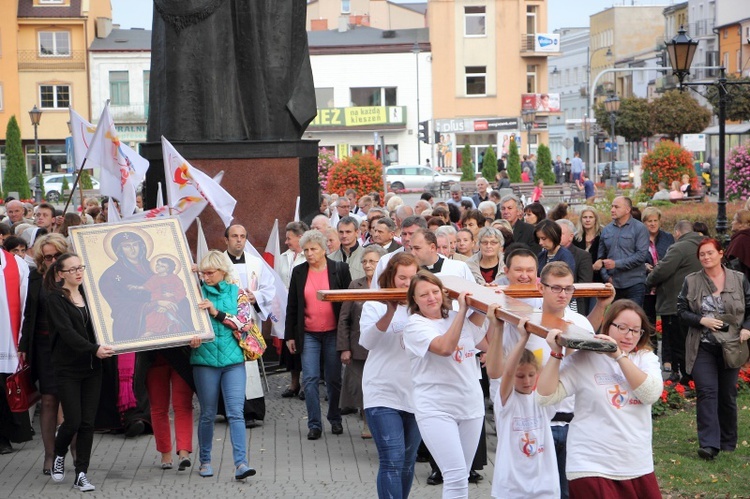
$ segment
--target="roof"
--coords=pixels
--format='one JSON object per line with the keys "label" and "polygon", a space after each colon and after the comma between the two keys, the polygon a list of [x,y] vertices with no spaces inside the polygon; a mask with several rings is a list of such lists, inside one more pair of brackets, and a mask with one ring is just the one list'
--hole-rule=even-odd
{"label": "roof", "polygon": [[90,47],[90,51],[94,52],[99,51],[151,51],[151,30],[137,29],[113,29],[107,38],[95,38]]}
{"label": "roof", "polygon": [[394,5],[422,14],[425,14],[427,10],[427,2],[421,2],[401,3],[397,3],[390,1],[388,2]]}
{"label": "roof", "polygon": [[[750,124],[725,124],[725,134],[745,134],[750,132]],[[719,131],[719,126],[712,126],[705,129],[702,133],[710,135],[718,135]]]}
{"label": "roof", "polygon": [[429,28],[422,28],[391,30],[385,30],[364,26],[355,26],[341,33],[337,30],[317,31],[308,32],[308,43],[311,50],[326,47],[374,47],[406,45],[412,46],[416,41],[423,47],[429,44]]}
{"label": "roof", "polygon": [[33,0],[18,0],[18,18],[78,18],[83,17],[81,6],[82,0],[70,0],[70,5],[66,6],[56,5],[45,5],[33,6]]}

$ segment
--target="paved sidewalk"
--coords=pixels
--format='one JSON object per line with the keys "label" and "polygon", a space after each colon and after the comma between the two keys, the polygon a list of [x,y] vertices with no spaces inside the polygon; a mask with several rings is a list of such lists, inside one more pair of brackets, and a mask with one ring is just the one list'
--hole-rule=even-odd
{"label": "paved sidewalk", "polygon": [[[233,481],[234,469],[228,427],[223,421],[216,424],[213,451],[214,478],[202,478],[197,474],[196,453],[193,454],[193,469],[186,472],[162,471],[152,435],[127,439],[120,435],[96,434],[88,477],[97,488],[93,494],[97,497],[136,498],[178,498],[201,497],[213,499],[252,496],[265,498],[302,499],[341,497],[364,498],[376,497],[377,451],[373,441],[360,439],[361,421],[357,414],[343,417],[344,434],[337,436],[332,434],[327,423],[322,439],[308,442],[305,403],[297,399],[281,399],[280,394],[290,381],[287,374],[269,375],[270,392],[266,397],[267,414],[263,425],[248,431],[250,463],[259,473],[244,483]],[[58,484],[42,474],[43,454],[37,415],[33,424],[37,433],[33,441],[14,445],[14,454],[0,456],[0,497],[21,498],[78,497],[83,494],[72,488],[73,464],[69,454],[66,460],[67,473],[64,482]],[[496,441],[494,426],[487,422],[489,464],[480,472],[486,478],[477,485],[470,485],[470,498],[489,497],[495,456]],[[442,487],[426,485],[430,465],[417,462],[411,498],[435,498],[441,495]],[[197,437],[194,435],[194,450],[197,450]]]}

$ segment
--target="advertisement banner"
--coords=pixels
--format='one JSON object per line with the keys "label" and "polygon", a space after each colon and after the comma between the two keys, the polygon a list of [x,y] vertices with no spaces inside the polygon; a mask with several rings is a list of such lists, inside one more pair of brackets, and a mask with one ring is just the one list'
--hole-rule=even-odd
{"label": "advertisement banner", "polygon": [[561,110],[560,97],[560,93],[551,93],[537,94],[522,94],[521,99],[521,108],[523,111],[532,110],[539,112],[559,113]]}
{"label": "advertisement banner", "polygon": [[692,152],[706,152],[706,134],[682,134],[682,146],[686,149]]}
{"label": "advertisement banner", "polygon": [[535,36],[535,46],[534,48],[535,52],[539,52],[554,53],[560,51],[560,34],[537,33]]}
{"label": "advertisement banner", "polygon": [[360,107],[332,108],[318,108],[316,117],[310,124],[310,129],[330,127],[350,127],[355,128],[376,125],[406,125],[406,112],[404,106],[362,106]]}

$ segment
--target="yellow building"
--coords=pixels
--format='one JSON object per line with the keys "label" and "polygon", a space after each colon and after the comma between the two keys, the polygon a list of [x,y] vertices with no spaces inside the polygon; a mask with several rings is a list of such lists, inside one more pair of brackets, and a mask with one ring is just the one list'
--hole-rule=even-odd
{"label": "yellow building", "polygon": [[[428,5],[428,21],[432,51],[433,113],[437,145],[437,165],[449,170],[457,168],[462,147],[468,144],[472,149],[472,159],[478,169],[483,151],[491,144],[501,156],[512,140],[520,143],[519,153],[535,152],[536,144],[548,142],[549,115],[559,113],[559,93],[555,105],[547,106],[548,75],[547,58],[559,52],[559,34],[547,34],[547,1],[536,0],[429,0]],[[532,109],[537,111],[531,133],[527,134],[520,117],[522,109]]]}
{"label": "yellow building", "polygon": [[5,129],[10,116],[15,114],[20,126],[29,175],[36,169],[36,154],[34,148],[34,131],[28,113],[35,105],[43,112],[38,129],[43,172],[63,170],[67,163],[65,140],[69,135],[67,123],[69,119],[68,106],[72,107],[90,121],[88,47],[95,37],[97,22],[111,21],[111,0],[1,0],[0,7],[0,86],[3,90],[3,101],[0,107],[0,128]]}

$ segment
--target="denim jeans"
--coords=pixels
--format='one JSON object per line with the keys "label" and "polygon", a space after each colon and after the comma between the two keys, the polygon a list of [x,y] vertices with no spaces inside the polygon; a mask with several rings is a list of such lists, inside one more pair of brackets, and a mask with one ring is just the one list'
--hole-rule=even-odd
{"label": "denim jeans", "polygon": [[336,347],[337,331],[331,331],[322,333],[305,333],[304,343],[301,354],[302,368],[302,383],[304,387],[309,429],[322,429],[319,389],[320,371],[320,358],[322,352],[329,406],[327,418],[330,423],[342,423],[339,405],[341,386],[341,361]]}
{"label": "denim jeans", "polygon": [[233,451],[234,465],[238,466],[243,463],[247,463],[246,442],[246,432],[243,414],[243,406],[245,398],[245,391],[246,377],[244,363],[239,363],[221,368],[197,365],[193,367],[193,374],[198,398],[200,405],[200,414],[198,426],[199,456],[201,463],[210,463],[215,421],[220,389],[224,399],[226,410],[226,417],[229,425]]}
{"label": "denim jeans", "polygon": [[375,407],[365,409],[365,415],[378,451],[379,459],[379,467],[377,479],[378,498],[404,499],[408,497],[412,486],[416,456],[421,440],[419,429],[414,414],[408,412],[386,407]]}
{"label": "denim jeans", "polygon": [[643,307],[644,303],[644,299],[646,290],[645,282],[638,284],[625,288],[616,288],[616,293],[615,300],[622,299],[629,299],[633,301],[641,307]]}
{"label": "denim jeans", "polygon": [[561,499],[568,499],[569,495],[568,490],[568,483],[565,472],[566,460],[566,447],[569,424],[564,425],[551,425],[551,429],[554,442],[557,459],[561,495]]}

